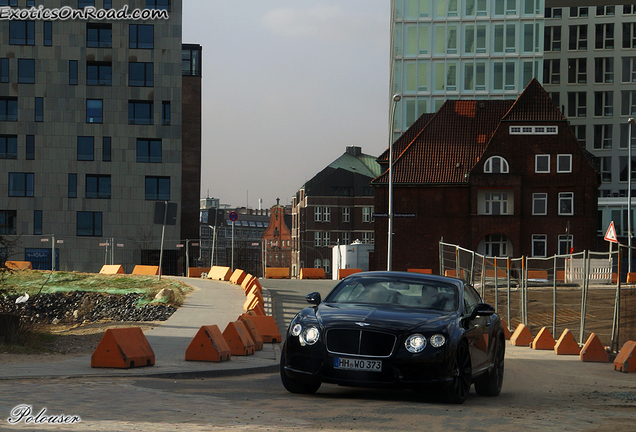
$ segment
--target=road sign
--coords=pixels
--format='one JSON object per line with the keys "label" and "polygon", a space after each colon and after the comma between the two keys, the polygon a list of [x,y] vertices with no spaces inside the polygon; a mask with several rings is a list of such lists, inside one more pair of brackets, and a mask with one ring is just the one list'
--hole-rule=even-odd
{"label": "road sign", "polygon": [[618,243],[615,228],[612,220],[605,235],[604,239],[611,242]]}
{"label": "road sign", "polygon": [[238,213],[233,211],[229,213],[228,217],[230,221],[234,222],[238,220]]}

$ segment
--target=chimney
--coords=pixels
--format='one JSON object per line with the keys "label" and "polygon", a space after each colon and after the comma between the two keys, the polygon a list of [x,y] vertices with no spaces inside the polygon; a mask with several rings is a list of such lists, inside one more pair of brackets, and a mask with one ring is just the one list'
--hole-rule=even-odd
{"label": "chimney", "polygon": [[361,155],[362,154],[361,147],[353,146],[350,146],[346,147],[346,153],[356,157]]}

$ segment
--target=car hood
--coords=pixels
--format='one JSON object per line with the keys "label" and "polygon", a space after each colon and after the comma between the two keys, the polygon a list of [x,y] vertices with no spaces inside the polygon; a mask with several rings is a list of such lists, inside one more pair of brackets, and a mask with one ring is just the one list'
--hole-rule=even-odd
{"label": "car hood", "polygon": [[457,314],[424,309],[365,305],[359,304],[346,304],[322,303],[316,309],[316,317],[322,326],[326,329],[334,327],[345,327],[359,323],[364,323],[368,325],[367,329],[375,329],[392,330],[397,332],[411,329],[417,327],[438,327],[443,326]]}

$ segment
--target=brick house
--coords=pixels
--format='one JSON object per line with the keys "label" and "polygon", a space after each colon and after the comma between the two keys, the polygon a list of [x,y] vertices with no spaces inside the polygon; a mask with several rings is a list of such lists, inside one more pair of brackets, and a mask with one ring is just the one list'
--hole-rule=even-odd
{"label": "brick house", "polygon": [[[516,100],[449,100],[434,114],[422,115],[394,144],[393,186],[394,196],[394,213],[415,214],[409,218],[394,218],[393,253],[393,269],[424,268],[439,269],[438,244],[440,239],[491,256],[548,256],[558,253],[596,248],[597,199],[599,180],[588,153],[580,146],[568,123],[537,80],[532,80]],[[384,172],[371,183],[375,188],[375,208],[378,213],[388,213],[388,150],[378,158]],[[387,233],[388,219],[379,217],[376,221],[376,246],[372,261],[377,269],[386,269]],[[569,238],[565,230],[569,224]]]}
{"label": "brick house", "polygon": [[298,276],[301,268],[324,268],[327,279],[331,277],[332,269],[332,246],[348,244],[356,240],[369,244],[374,244],[374,197],[370,182],[381,173],[380,166],[376,161],[376,157],[364,154],[360,147],[351,146],[346,148],[346,152],[326,167],[303,185],[292,199],[292,277]]}
{"label": "brick house", "polygon": [[265,245],[265,261],[264,265],[267,267],[278,267],[291,268],[291,232],[289,226],[291,223],[291,216],[287,214],[285,207],[281,206],[277,198],[277,204],[270,209],[270,219],[269,224],[263,233],[262,238]]}

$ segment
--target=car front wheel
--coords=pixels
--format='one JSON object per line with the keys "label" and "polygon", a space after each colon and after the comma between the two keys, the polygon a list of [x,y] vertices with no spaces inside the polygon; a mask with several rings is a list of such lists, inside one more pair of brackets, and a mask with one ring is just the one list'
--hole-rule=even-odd
{"label": "car front wheel", "polygon": [[280,367],[280,374],[282,383],[286,390],[292,393],[303,394],[313,394],[317,392],[321,385],[321,381],[313,379],[303,380],[296,379],[288,376],[285,370],[285,347],[283,347],[281,356]]}
{"label": "car front wheel", "polygon": [[475,383],[475,391],[481,396],[498,396],[501,391],[503,381],[504,371],[505,344],[503,340],[499,340],[495,349],[495,356],[493,360],[493,365],[491,370],[485,374],[485,376]]}
{"label": "car front wheel", "polygon": [[472,371],[472,367],[469,349],[466,343],[463,342],[458,345],[455,357],[453,362],[452,375],[452,380],[446,387],[444,390],[444,397],[447,402],[457,404],[462,404],[467,398],[471,387]]}

